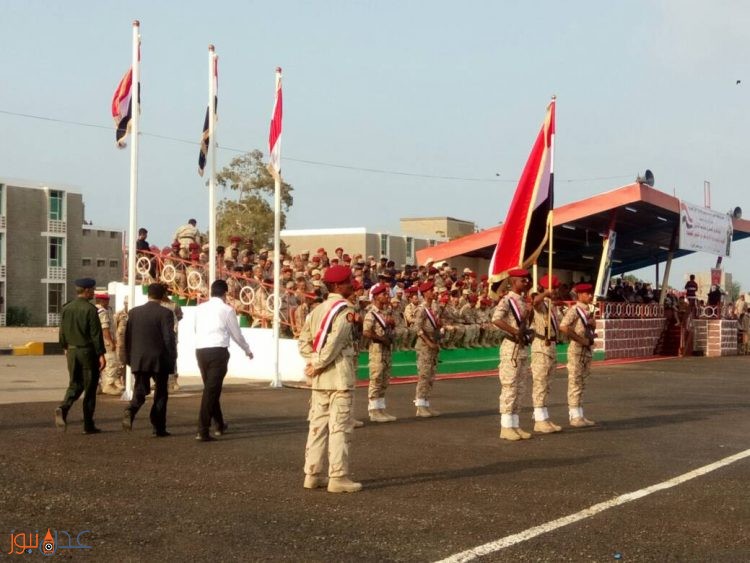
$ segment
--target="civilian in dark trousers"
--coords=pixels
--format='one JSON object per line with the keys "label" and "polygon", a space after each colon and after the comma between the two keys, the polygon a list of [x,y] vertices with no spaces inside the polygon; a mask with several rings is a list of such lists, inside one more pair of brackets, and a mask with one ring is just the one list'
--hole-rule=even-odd
{"label": "civilian in dark trousers", "polygon": [[155,383],[155,394],[150,416],[154,436],[163,437],[171,435],[166,429],[166,413],[168,397],[168,377],[174,370],[177,355],[173,313],[160,304],[167,289],[161,284],[154,283],[148,286],[148,303],[129,310],[125,337],[127,362],[134,374],[135,382],[131,404],[124,410],[122,424],[124,430],[131,430],[133,420],[150,392],[152,378]]}
{"label": "civilian in dark trousers", "polygon": [[253,355],[239,328],[236,314],[232,307],[226,304],[225,297],[228,290],[227,283],[223,280],[216,280],[211,284],[210,299],[196,308],[195,322],[196,356],[204,386],[200,408],[196,441],[214,441],[209,432],[212,418],[216,426],[215,435],[219,436],[226,432],[227,426],[224,420],[220,402],[223,381],[227,372],[230,354],[228,350],[230,337],[242,348],[248,358],[252,359]]}

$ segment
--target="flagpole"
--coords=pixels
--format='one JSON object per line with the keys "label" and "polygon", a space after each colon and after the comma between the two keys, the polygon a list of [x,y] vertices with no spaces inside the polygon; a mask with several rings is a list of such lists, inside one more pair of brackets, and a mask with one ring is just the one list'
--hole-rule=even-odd
{"label": "flagpole", "polygon": [[[280,310],[280,287],[281,283],[280,276],[280,257],[281,253],[280,248],[280,228],[281,200],[280,145],[281,139],[277,139],[278,158],[278,173],[274,174],[274,265],[273,270],[274,282],[273,293],[274,291],[273,324],[273,347],[274,351],[273,370],[273,380],[270,387],[281,388],[281,383],[279,367]],[[277,68],[275,77],[276,93],[277,98],[281,79],[281,68]]]}
{"label": "flagpole", "polygon": [[[553,223],[554,225],[553,215],[554,203],[549,211],[548,218],[548,281],[549,289],[552,290],[553,260]],[[552,185],[552,189],[554,189],[554,156],[555,130],[554,128],[550,140],[550,177]],[[551,326],[552,308],[554,304],[551,298],[547,310],[548,317],[546,322],[547,330],[547,338],[551,338]],[[556,96],[552,95],[551,104],[556,104]]]}
{"label": "flagpole", "polygon": [[[136,247],[137,213],[138,156],[140,99],[140,62],[139,58],[140,44],[140,22],[136,19],[132,25],[132,66],[131,117],[130,121],[131,131],[131,155],[130,178],[129,226],[128,237],[128,288],[129,308],[136,306],[135,299],[136,269]],[[132,400],[134,378],[129,365],[126,370],[126,382],[122,397],[123,400]]]}
{"label": "flagpole", "polygon": [[210,161],[209,192],[209,287],[216,279],[216,265],[218,237],[216,227],[216,195],[215,176],[216,172],[215,161],[215,149],[216,145],[215,132],[215,115],[216,109],[215,105],[216,93],[215,67],[217,58],[215,51],[214,45],[208,45],[208,72],[209,88],[208,113],[209,117],[208,122],[209,145],[207,157]]}

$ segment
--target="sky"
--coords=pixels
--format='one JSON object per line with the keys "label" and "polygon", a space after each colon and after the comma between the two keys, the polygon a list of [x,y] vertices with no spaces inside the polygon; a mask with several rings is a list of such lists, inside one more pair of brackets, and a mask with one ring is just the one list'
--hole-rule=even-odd
{"label": "sky", "polygon": [[[87,219],[104,228],[128,228],[130,152],[115,149],[110,103],[114,90],[130,63],[133,19],[142,22],[142,102],[137,223],[149,229],[152,244],[168,245],[176,228],[192,216],[205,231],[209,215],[206,182],[197,175],[198,146],[207,99],[207,46],[213,43],[219,56],[218,170],[242,152],[258,148],[266,154],[276,66],[283,67],[284,108],[282,174],[295,190],[287,228],[359,227],[398,233],[398,218],[449,215],[487,228],[502,221],[551,96],[556,95],[555,197],[557,206],[625,185],[650,168],[657,188],[698,205],[704,202],[704,181],[711,181],[711,207],[722,212],[740,205],[750,215],[745,179],[747,114],[745,106],[750,86],[750,2],[721,0],[539,1],[347,0],[325,1],[82,1],[0,0],[3,86],[0,91],[0,177],[67,187],[83,194]],[[724,266],[745,289],[750,288],[750,261],[744,260],[750,241],[737,242]],[[697,253],[674,262],[671,282],[679,286],[688,271],[707,272],[717,257]],[[650,268],[641,277],[654,278]]]}

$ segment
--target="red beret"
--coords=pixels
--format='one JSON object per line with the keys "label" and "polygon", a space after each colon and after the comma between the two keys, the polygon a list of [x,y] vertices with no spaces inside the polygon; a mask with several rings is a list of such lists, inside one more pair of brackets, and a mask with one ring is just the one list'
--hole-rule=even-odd
{"label": "red beret", "polygon": [[374,286],[374,287],[371,291],[372,295],[374,296],[378,295],[387,291],[387,286],[383,284],[379,284]]}
{"label": "red beret", "polygon": [[109,300],[110,298],[109,294],[105,293],[95,293],[95,299],[105,300]]}
{"label": "red beret", "polygon": [[434,285],[435,284],[431,281],[426,281],[419,285],[419,288],[418,288],[421,293],[424,293],[428,291],[433,289]]}
{"label": "red beret", "polygon": [[231,243],[237,243],[242,241],[242,237],[234,235],[235,236],[231,236],[229,239]]}
{"label": "red beret", "polygon": [[589,283],[580,283],[576,285],[575,285],[574,289],[576,293],[580,294],[581,293],[587,293],[592,294],[593,292],[593,285]]}
{"label": "red beret", "polygon": [[320,262],[320,257],[318,256],[313,256],[311,260],[313,262]]}
{"label": "red beret", "polygon": [[317,249],[317,253],[324,253],[326,252],[324,248],[321,247]]}
{"label": "red beret", "polygon": [[350,267],[338,265],[333,265],[326,270],[323,279],[325,282],[334,284],[349,281],[352,273]]}
{"label": "red beret", "polygon": [[440,296],[439,300],[441,303],[445,303],[449,302],[450,298],[446,293],[444,293]]}
{"label": "red beret", "polygon": [[405,289],[405,293],[408,294],[412,295],[417,293],[418,291],[418,287],[415,286],[411,286]]}
{"label": "red beret", "polygon": [[346,254],[343,255],[343,260],[346,261],[350,261],[352,260],[350,255]]}
{"label": "red beret", "polygon": [[[546,289],[550,289],[550,275],[545,275],[539,280],[539,284]],[[559,287],[559,280],[555,275],[551,275],[551,288],[555,288]]]}
{"label": "red beret", "polygon": [[173,248],[177,248],[178,250],[181,246],[181,245],[178,241],[174,241],[171,246]]}
{"label": "red beret", "polygon": [[473,271],[469,273],[469,276],[472,278],[476,278],[476,272],[473,272]]}
{"label": "red beret", "polygon": [[480,281],[486,281],[488,280],[488,276],[487,274],[483,274],[480,279],[482,280]]}
{"label": "red beret", "polygon": [[476,303],[478,299],[478,296],[475,294],[470,294],[468,297],[469,302],[474,303]]}
{"label": "red beret", "polygon": [[293,272],[293,269],[290,267],[286,267],[282,268],[281,272]]}
{"label": "red beret", "polygon": [[510,270],[508,273],[509,277],[527,277],[530,275],[529,274],[528,270],[521,268],[517,268]]}
{"label": "red beret", "polygon": [[356,279],[355,278],[352,282],[352,286],[354,290],[358,290],[362,288],[363,287],[361,283]]}
{"label": "red beret", "polygon": [[436,268],[432,267],[430,267],[428,271],[428,274],[433,275],[438,273],[438,271]]}

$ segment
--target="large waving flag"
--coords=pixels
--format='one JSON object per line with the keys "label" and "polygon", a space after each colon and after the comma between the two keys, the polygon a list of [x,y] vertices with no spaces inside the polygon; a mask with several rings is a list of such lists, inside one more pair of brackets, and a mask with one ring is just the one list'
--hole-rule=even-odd
{"label": "large waving flag", "polygon": [[[209,126],[209,108],[207,105],[204,122],[198,162],[199,165],[198,170],[199,176],[203,176],[206,163],[208,150],[210,141]],[[218,107],[218,56],[214,55],[213,60],[212,92],[214,93],[214,119],[217,120],[216,114]]]}
{"label": "large waving flag", "polygon": [[490,284],[498,282],[508,277],[508,270],[520,267],[526,268],[536,261],[547,240],[553,205],[553,164],[555,121],[555,102],[554,97],[547,109],[547,114],[529,156],[519,181],[490,264],[489,272]]}
{"label": "large waving flag", "polygon": [[276,89],[275,100],[271,120],[269,136],[269,162],[268,169],[275,178],[280,177],[281,161],[281,144],[282,122],[282,69],[277,66],[276,73]]}
{"label": "large waving flag", "polygon": [[132,114],[132,105],[131,101],[132,87],[132,67],[130,67],[121,80],[114,94],[111,109],[116,128],[116,143],[119,148],[123,148],[127,145],[125,140],[130,130],[130,125]]}

